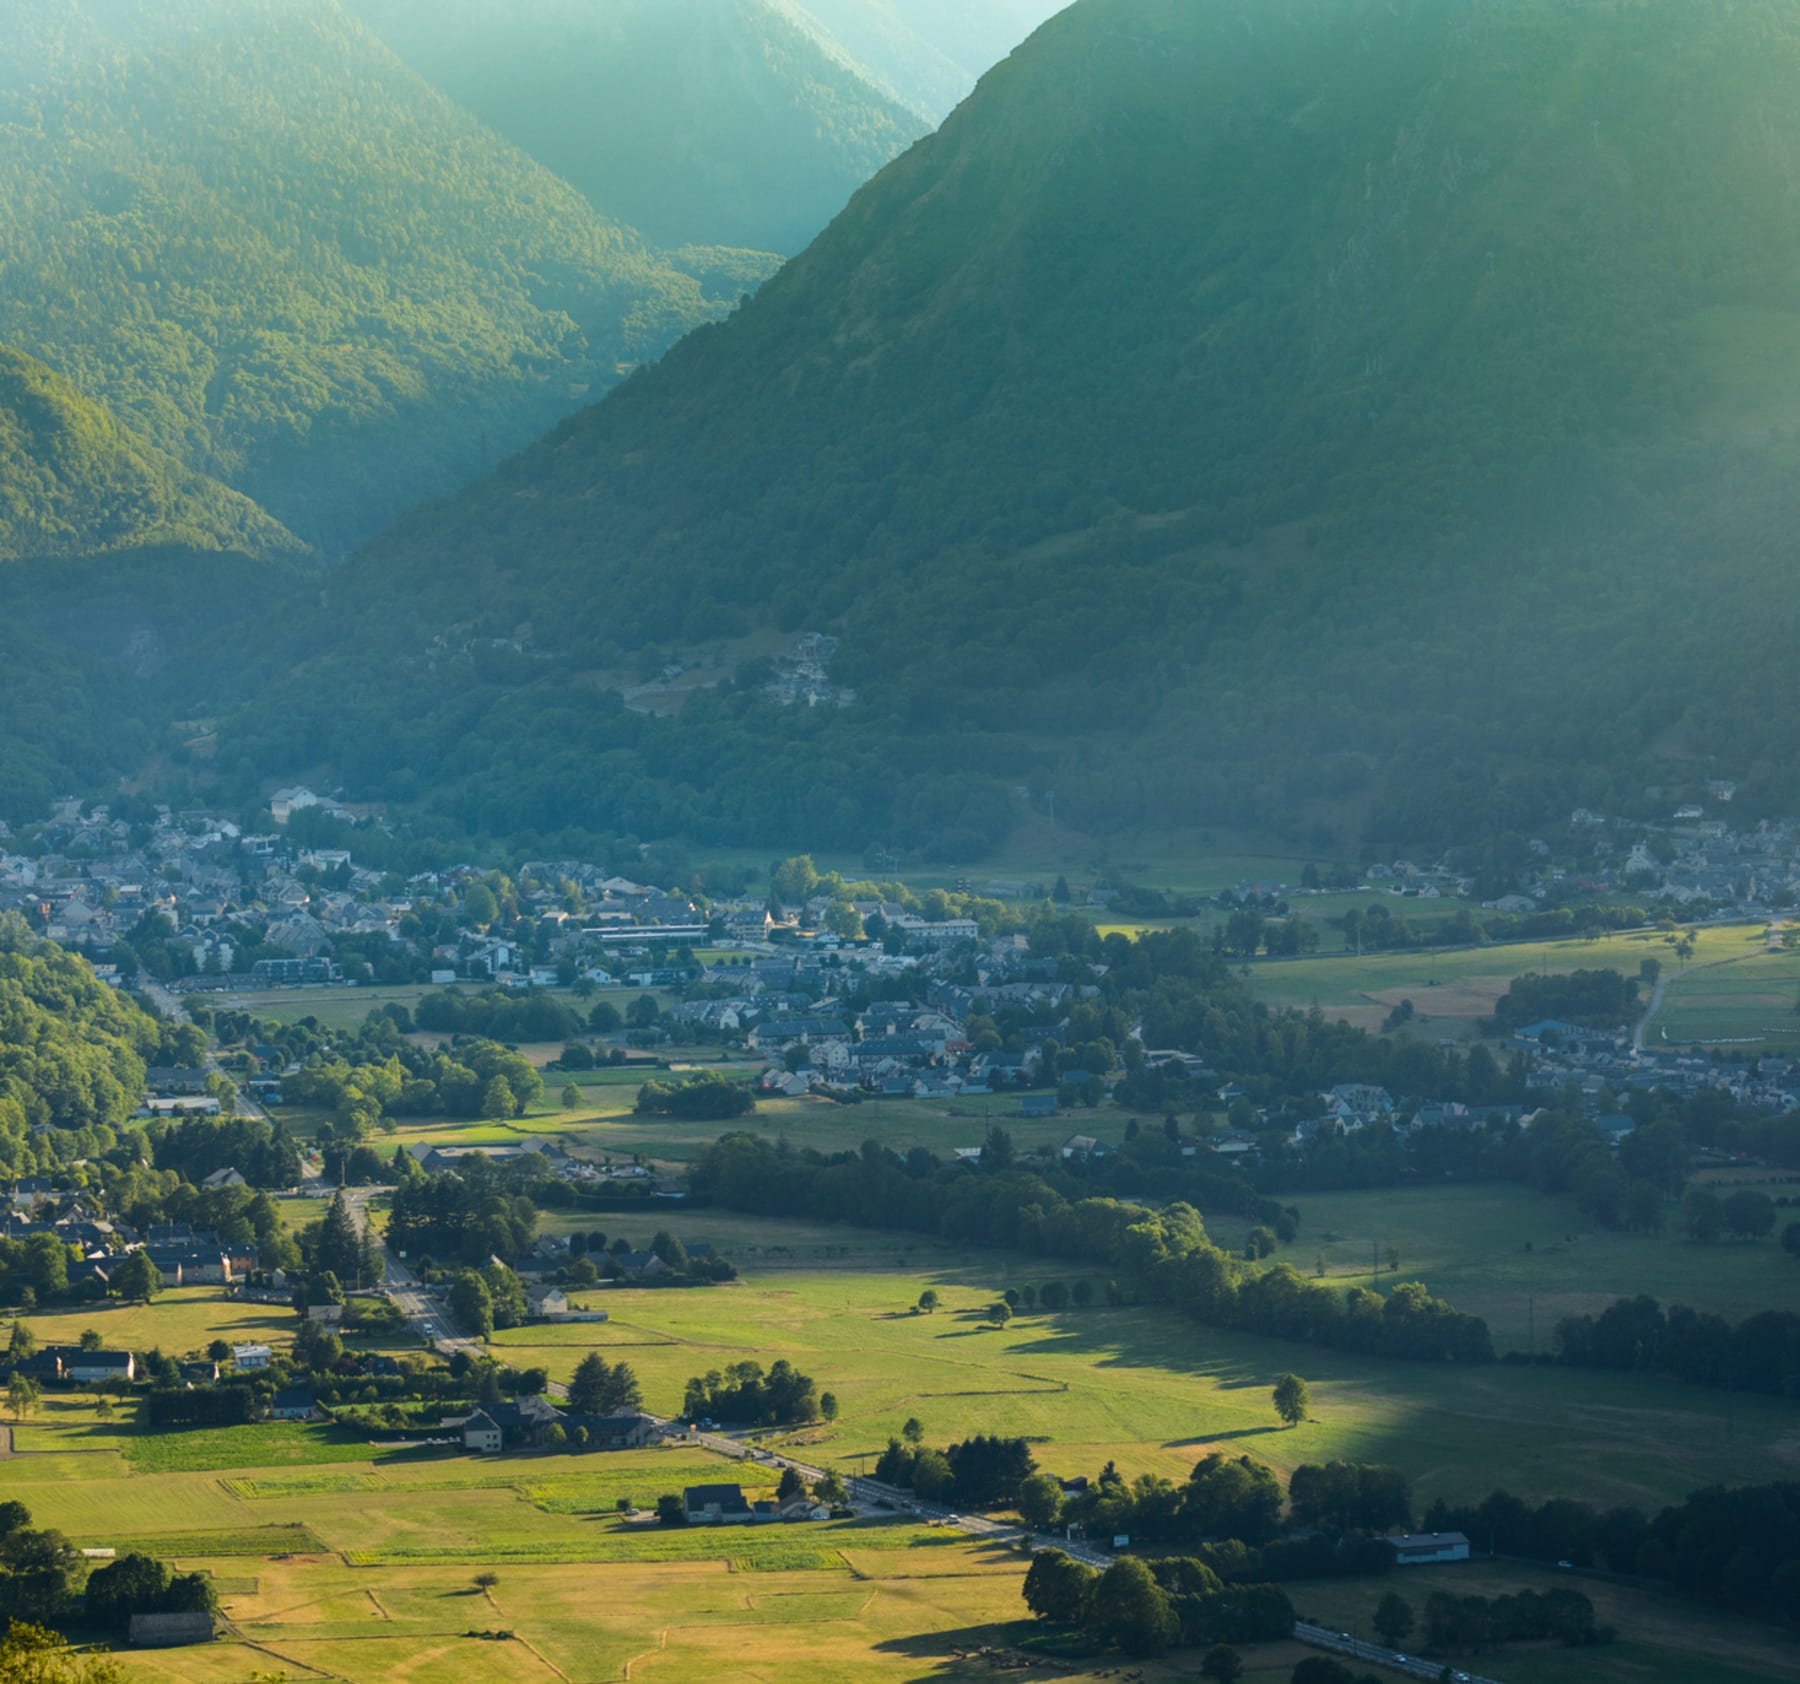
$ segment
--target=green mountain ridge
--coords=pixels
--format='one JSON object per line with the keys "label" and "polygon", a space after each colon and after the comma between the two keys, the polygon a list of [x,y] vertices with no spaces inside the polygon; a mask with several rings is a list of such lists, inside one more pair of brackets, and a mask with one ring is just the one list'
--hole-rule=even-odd
{"label": "green mountain ridge", "polygon": [[[475,488],[395,524],[333,580],[331,613],[285,629],[296,672],[226,735],[268,765],[337,764],[357,792],[428,802],[471,829],[548,831],[574,822],[659,833],[965,848],[1004,831],[1019,786],[1090,826],[1257,822],[1344,845],[1357,835],[1444,840],[1536,825],[1576,804],[1653,811],[1663,789],[1728,774],[1752,805],[1800,798],[1784,735],[1797,602],[1792,567],[1800,195],[1785,161],[1800,144],[1800,14],[1769,0],[1698,14],[1673,0],[1577,9],[1525,0],[1468,10],[1358,0],[1080,0],[990,73],[938,133],[899,159],[728,323],[701,330]],[[781,710],[760,700],[761,673],[691,697],[677,720],[645,719],[600,694],[601,675],[639,649],[702,650],[758,625],[842,636],[831,678],[858,691],[854,707]],[[379,652],[345,627],[382,625]]]}
{"label": "green mountain ridge", "polygon": [[[692,326],[728,310],[746,286],[709,291],[726,267],[711,259],[706,281],[683,271],[431,89],[332,0],[297,7],[272,0],[16,0],[0,65],[0,337],[47,362],[162,452],[245,493],[311,545],[339,551],[415,502],[463,485]],[[758,279],[774,260],[744,258]]]}
{"label": "green mountain ridge", "polygon": [[248,499],[203,476],[190,472],[141,440],[43,364],[10,347],[0,345],[0,563],[25,557],[68,558],[97,552],[173,544],[200,550],[226,549],[263,554],[298,554],[304,546]]}
{"label": "green mountain ridge", "polygon": [[716,244],[790,253],[803,247],[865,181],[931,125],[874,85],[811,15],[784,0],[404,0],[348,0],[355,13],[418,73],[585,195],[593,205],[668,246]]}

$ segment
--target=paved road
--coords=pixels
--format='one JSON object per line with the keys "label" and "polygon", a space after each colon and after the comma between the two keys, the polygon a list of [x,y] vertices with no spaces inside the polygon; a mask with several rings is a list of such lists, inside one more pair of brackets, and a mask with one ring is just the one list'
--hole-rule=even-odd
{"label": "paved road", "polygon": [[[1304,1623],[1297,1623],[1294,1634],[1297,1641],[1341,1656],[1376,1665],[1414,1677],[1435,1682],[1443,1676],[1445,1662],[1421,1660],[1400,1651],[1356,1639],[1348,1634]],[[1456,1669],[1453,1664],[1450,1676],[1460,1684],[1498,1684],[1498,1680]]]}
{"label": "paved road", "polygon": [[[140,990],[150,998],[164,1017],[179,1025],[191,1022],[186,1005],[181,998],[148,978],[139,978]],[[267,1114],[248,1092],[240,1088],[235,1078],[221,1068],[214,1052],[209,1048],[205,1055],[204,1068],[231,1080],[237,1092],[236,1108],[239,1116],[268,1121]]]}

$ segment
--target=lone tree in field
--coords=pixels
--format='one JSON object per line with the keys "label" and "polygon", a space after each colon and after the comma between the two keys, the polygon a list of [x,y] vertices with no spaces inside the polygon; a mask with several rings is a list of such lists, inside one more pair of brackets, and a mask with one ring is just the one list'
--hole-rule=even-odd
{"label": "lone tree in field", "polygon": [[928,1314],[935,1313],[940,1301],[937,1293],[934,1289],[926,1288],[919,1296],[916,1307],[922,1312]]}
{"label": "lone tree in field", "polygon": [[1273,1392],[1273,1405],[1280,1419],[1290,1428],[1310,1418],[1310,1395],[1306,1382],[1297,1375],[1287,1374],[1278,1381]]}
{"label": "lone tree in field", "polygon": [[914,1446],[921,1444],[924,1436],[923,1426],[917,1417],[909,1417],[902,1429],[902,1436],[907,1444]]}
{"label": "lone tree in field", "polygon": [[989,1308],[987,1319],[993,1325],[999,1328],[1003,1328],[1012,1320],[1013,1311],[1011,1306],[1001,1299]]}
{"label": "lone tree in field", "polygon": [[1390,1648],[1398,1648],[1414,1627],[1414,1613],[1409,1603],[1395,1592],[1390,1591],[1383,1596],[1374,1613],[1373,1624],[1376,1631]]}

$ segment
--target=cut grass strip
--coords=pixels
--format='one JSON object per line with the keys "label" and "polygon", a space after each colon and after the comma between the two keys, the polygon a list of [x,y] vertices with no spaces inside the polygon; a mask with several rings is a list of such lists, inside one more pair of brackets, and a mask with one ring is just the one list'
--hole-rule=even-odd
{"label": "cut grass strip", "polygon": [[256,1557],[284,1554],[316,1554],[329,1553],[321,1540],[303,1523],[291,1523],[236,1529],[156,1533],[133,1533],[118,1537],[82,1539],[79,1547],[110,1547],[123,1551],[127,1549],[161,1558]]}

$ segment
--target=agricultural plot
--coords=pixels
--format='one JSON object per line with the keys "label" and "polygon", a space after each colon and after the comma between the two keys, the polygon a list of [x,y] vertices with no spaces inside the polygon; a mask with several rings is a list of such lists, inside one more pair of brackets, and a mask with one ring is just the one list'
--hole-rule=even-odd
{"label": "agricultural plot", "polygon": [[[220,1286],[204,1286],[167,1289],[148,1305],[109,1300],[54,1314],[33,1313],[29,1322],[40,1343],[76,1345],[84,1331],[97,1331],[105,1348],[142,1351],[158,1348],[171,1355],[199,1353],[215,1338],[234,1343],[291,1341],[296,1323],[295,1315],[281,1306],[239,1302],[228,1299]],[[324,1207],[316,1205],[309,1215],[316,1220]]]}
{"label": "agricultural plot", "polygon": [[[953,1545],[862,1552],[856,1565],[743,1573],[724,1558],[689,1562],[593,1565],[502,1565],[492,1587],[474,1588],[465,1568],[424,1566],[356,1570],[331,1561],[256,1562],[256,1590],[226,1599],[237,1642],[196,1653],[130,1656],[131,1678],[221,1684],[278,1666],[294,1680],[334,1678],[358,1684],[403,1677],[415,1684],[462,1684],[471,1677],[503,1684],[590,1684],[627,1678],[665,1684],[805,1678],[827,1684],[986,1674],[989,1668],[957,1666],[957,1655],[986,1646],[1004,1648],[1033,1636],[1018,1595],[1023,1563],[1016,1555],[965,1542]],[[1253,1655],[1255,1684],[1284,1680],[1300,1650],[1284,1645]],[[1116,1660],[1018,1673],[1080,1681],[1116,1676]],[[1193,1675],[1181,1658],[1142,1669],[1147,1684]],[[955,1557],[953,1571],[916,1572],[913,1554]]]}
{"label": "agricultural plot", "polygon": [[[656,1163],[685,1164],[700,1154],[731,1126],[743,1127],[821,1152],[854,1151],[871,1138],[902,1152],[919,1145],[946,1158],[958,1147],[979,1147],[989,1128],[997,1124],[1011,1133],[1016,1151],[1057,1145],[1096,1114],[1076,1110],[1045,1119],[1024,1119],[1016,1096],[993,1095],[946,1103],[906,1100],[872,1100],[848,1106],[814,1096],[759,1101],[755,1112],[733,1124],[638,1115],[633,1109],[639,1087],[651,1076],[638,1072],[630,1081],[585,1087],[581,1104],[573,1109],[545,1108],[513,1123],[408,1121],[380,1139],[381,1150],[418,1145],[504,1145],[535,1137],[554,1138],[571,1153],[596,1160],[644,1158]],[[559,1085],[553,1073],[548,1084],[554,1093]]]}
{"label": "agricultural plot", "polygon": [[[1679,1235],[1679,1213],[1671,1203],[1668,1228],[1656,1235],[1611,1232],[1595,1227],[1567,1195],[1547,1195],[1514,1185],[1463,1186],[1284,1196],[1302,1215],[1300,1235],[1282,1256],[1310,1278],[1323,1263],[1325,1279],[1385,1289],[1397,1280],[1423,1279],[1434,1294],[1487,1319],[1498,1349],[1547,1351],[1558,1319],[1598,1311],[1618,1298],[1639,1293],[1740,1319],[1758,1309],[1789,1309],[1800,1295],[1800,1273],[1772,1241],[1696,1246]],[[1236,1249],[1248,1234],[1244,1218],[1210,1217],[1207,1227],[1218,1244]],[[1398,1273],[1389,1266],[1390,1249],[1398,1252]]]}
{"label": "agricultural plot", "polygon": [[1648,1043],[1735,1047],[1759,1053],[1793,1052],[1800,1044],[1800,949],[1778,948],[1772,951],[1759,949],[1723,965],[1701,962],[1670,981],[1661,1007],[1650,1026]]}
{"label": "agricultural plot", "polygon": [[[1771,1467],[1800,1469],[1800,1424],[1779,1400],[1739,1398],[1627,1376],[1516,1367],[1471,1369],[1363,1361],[1285,1342],[1210,1332],[1158,1308],[1098,1308],[1056,1316],[1022,1313],[1003,1331],[986,1326],[983,1311],[1003,1286],[1047,1277],[1044,1264],[989,1255],[897,1276],[795,1272],[697,1292],[626,1290],[608,1296],[608,1324],[505,1332],[495,1342],[507,1359],[567,1377],[587,1348],[632,1363],[656,1412],[675,1413],[688,1377],[741,1360],[786,1358],[839,1396],[840,1420],[798,1434],[807,1455],[854,1471],[915,1415],[937,1441],[983,1431],[1024,1435],[1049,1447],[1038,1454],[1058,1474],[1094,1473],[1109,1459],[1130,1474],[1148,1471],[1179,1479],[1210,1447],[1250,1453],[1285,1471],[1300,1462],[1338,1458],[1395,1463],[1413,1472],[1422,1499],[1479,1497],[1502,1466],[1520,1495],[1565,1495],[1653,1507],[1705,1483],[1769,1478]],[[1318,1420],[1291,1431],[1278,1428],[1268,1398],[1275,1378],[1291,1369],[1310,1380]],[[944,1305],[934,1316],[912,1313],[917,1292],[931,1284]]]}
{"label": "agricultural plot", "polygon": [[[1317,1004],[1329,1017],[1374,1030],[1403,999],[1411,999],[1418,1015],[1411,1032],[1468,1037],[1491,1011],[1514,977],[1529,973],[1566,974],[1579,970],[1613,969],[1634,977],[1644,959],[1656,958],[1667,971],[1678,967],[1670,934],[1641,931],[1585,939],[1507,944],[1465,949],[1326,955],[1294,960],[1261,960],[1249,965],[1251,989],[1271,1005],[1307,1010]],[[1765,951],[1765,925],[1707,927],[1697,932],[1694,965],[1747,958]]]}

